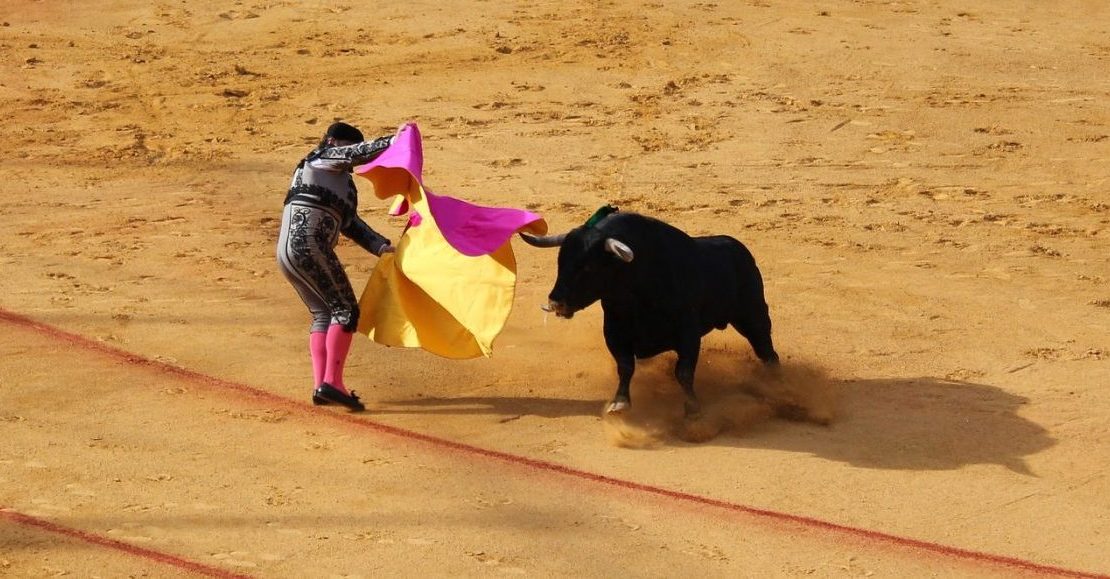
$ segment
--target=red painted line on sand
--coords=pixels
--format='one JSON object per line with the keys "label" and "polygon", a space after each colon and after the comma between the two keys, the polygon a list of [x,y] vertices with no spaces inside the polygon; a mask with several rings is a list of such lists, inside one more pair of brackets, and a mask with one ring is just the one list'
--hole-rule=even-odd
{"label": "red painted line on sand", "polygon": [[5,518],[17,524],[72,538],[98,546],[119,551],[131,556],[158,562],[201,575],[223,579],[243,579],[251,576],[234,573],[192,561],[166,553],[137,546],[105,537],[89,532],[67,527],[45,520],[0,507],[0,518]]}
{"label": "red painted line on sand", "polygon": [[466,454],[481,456],[516,465],[563,475],[623,489],[689,503],[713,507],[729,511],[854,537],[877,543],[884,543],[959,559],[1003,566],[1040,574],[1093,579],[1110,579],[1110,575],[1074,570],[991,553],[976,551],[827,521],[806,516],[764,509],[607,476],[558,464],[467,444],[377,422],[350,414],[341,414],[295,401],[252,386],[222,379],[154,360],[51,326],[0,308],[0,322],[29,329],[82,349],[99,353],[124,363],[145,368],[219,389],[230,390],[280,406],[291,408],[300,413],[322,415],[360,428],[418,441]]}

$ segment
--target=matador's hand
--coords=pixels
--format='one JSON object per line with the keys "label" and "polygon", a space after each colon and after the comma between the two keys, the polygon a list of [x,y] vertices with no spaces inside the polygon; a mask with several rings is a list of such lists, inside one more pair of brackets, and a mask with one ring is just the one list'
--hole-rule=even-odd
{"label": "matador's hand", "polygon": [[398,135],[410,126],[416,124],[410,121],[406,121],[398,126],[395,135]]}

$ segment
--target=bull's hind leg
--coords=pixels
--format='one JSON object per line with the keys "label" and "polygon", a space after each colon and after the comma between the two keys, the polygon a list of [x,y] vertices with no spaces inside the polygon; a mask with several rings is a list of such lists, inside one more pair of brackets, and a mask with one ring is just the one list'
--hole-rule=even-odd
{"label": "bull's hind leg", "polygon": [[684,407],[686,418],[692,418],[700,414],[701,407],[694,390],[694,381],[696,366],[698,361],[700,348],[700,338],[686,339],[685,344],[677,350],[678,356],[674,371],[675,377],[682,388],[685,395]]}
{"label": "bull's hind leg", "polygon": [[779,364],[779,357],[773,346],[771,334],[771,321],[765,305],[752,315],[741,317],[731,323],[737,331],[748,340],[758,358],[766,365],[774,366]]}

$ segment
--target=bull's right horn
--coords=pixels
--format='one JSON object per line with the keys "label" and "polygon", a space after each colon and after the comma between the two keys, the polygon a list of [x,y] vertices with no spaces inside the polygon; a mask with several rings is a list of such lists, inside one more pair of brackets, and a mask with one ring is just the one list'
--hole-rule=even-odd
{"label": "bull's right horn", "polygon": [[566,233],[558,234],[554,235],[538,236],[523,232],[517,234],[528,244],[536,247],[547,248],[560,246],[566,237]]}

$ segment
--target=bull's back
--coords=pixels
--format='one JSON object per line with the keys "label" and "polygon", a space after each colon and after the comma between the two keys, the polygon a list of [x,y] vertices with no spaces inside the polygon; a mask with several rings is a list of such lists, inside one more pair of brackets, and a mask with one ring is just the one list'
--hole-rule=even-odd
{"label": "bull's back", "polygon": [[693,238],[704,259],[714,264],[711,268],[715,268],[716,264],[725,264],[739,272],[746,272],[756,268],[754,257],[742,243],[733,237],[725,235],[713,235]]}
{"label": "bull's back", "polygon": [[701,295],[701,305],[703,330],[707,332],[715,327],[719,329],[736,320],[739,311],[750,306],[754,299],[762,300],[763,291],[762,278],[751,253],[741,242],[729,236],[718,235],[695,238],[698,250],[703,283]]}

